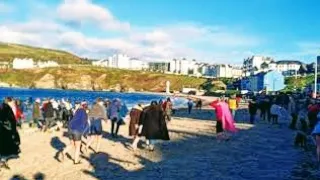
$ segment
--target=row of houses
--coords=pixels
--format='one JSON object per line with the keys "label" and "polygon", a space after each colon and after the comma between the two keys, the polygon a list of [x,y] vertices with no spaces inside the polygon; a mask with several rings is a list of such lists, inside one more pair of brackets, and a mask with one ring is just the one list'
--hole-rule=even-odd
{"label": "row of houses", "polygon": [[131,58],[128,56],[124,54],[116,54],[112,56],[111,56],[106,59],[95,61],[92,62],[92,65],[95,66],[106,67],[124,69],[141,70],[148,69],[149,67],[148,63],[140,60],[136,58]]}
{"label": "row of houses", "polygon": [[275,61],[273,58],[269,57],[257,56],[253,56],[245,59],[244,60],[242,68],[243,72],[243,76],[245,77],[257,74],[261,72],[276,71],[280,72],[285,76],[291,76],[299,73],[300,68],[305,65],[303,63],[297,60],[285,60]]}
{"label": "row of houses", "polygon": [[26,69],[41,68],[54,67],[58,67],[59,65],[57,62],[49,60],[50,61],[34,61],[33,59],[29,58],[14,58],[12,63],[6,62],[0,62],[0,69],[10,69],[8,68],[17,69]]}
{"label": "row of houses", "polygon": [[237,82],[237,84],[241,87],[237,87],[241,90],[245,90],[253,92],[259,92],[263,90],[268,91],[266,92],[275,91],[279,91],[285,88],[285,78],[283,74],[281,72],[273,70],[274,71],[263,72],[257,73],[257,74],[246,77],[244,77]]}

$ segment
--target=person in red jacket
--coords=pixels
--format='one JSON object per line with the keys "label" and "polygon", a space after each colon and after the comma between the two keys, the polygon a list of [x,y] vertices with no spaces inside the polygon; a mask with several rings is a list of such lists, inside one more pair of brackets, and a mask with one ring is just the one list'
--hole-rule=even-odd
{"label": "person in red jacket", "polygon": [[21,121],[24,117],[22,112],[16,103],[16,101],[10,97],[8,97],[7,99],[6,97],[6,102],[11,108],[14,114],[16,122],[17,122],[17,125],[21,127]]}

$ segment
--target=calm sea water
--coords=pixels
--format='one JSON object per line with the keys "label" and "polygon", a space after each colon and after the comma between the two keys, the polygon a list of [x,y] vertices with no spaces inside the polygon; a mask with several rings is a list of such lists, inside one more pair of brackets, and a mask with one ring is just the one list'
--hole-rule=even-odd
{"label": "calm sea water", "polygon": [[[165,96],[149,94],[133,93],[126,93],[104,92],[82,91],[60,90],[52,90],[36,89],[4,88],[0,88],[0,98],[3,99],[8,96],[21,99],[21,100],[25,100],[31,97],[34,99],[37,98],[53,98],[57,100],[64,98],[70,99],[72,102],[77,101],[81,101],[85,100],[92,104],[96,98],[100,97],[111,100],[115,98],[119,98],[130,108],[138,103],[148,104],[153,100],[160,101],[158,100],[167,98]],[[173,103],[175,108],[187,107],[187,100],[183,98],[173,98]]]}

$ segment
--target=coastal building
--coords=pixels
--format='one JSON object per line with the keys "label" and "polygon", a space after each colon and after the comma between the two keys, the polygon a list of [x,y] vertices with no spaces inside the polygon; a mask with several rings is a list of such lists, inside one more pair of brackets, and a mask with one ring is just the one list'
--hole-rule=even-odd
{"label": "coastal building", "polygon": [[246,90],[254,92],[258,92],[263,90],[270,91],[279,91],[285,88],[284,79],[284,77],[282,73],[277,71],[271,71],[267,72],[261,72],[257,74],[248,77],[244,77],[241,81],[241,90]]}
{"label": "coastal building", "polygon": [[260,72],[265,71],[263,70],[268,68],[263,68],[265,67],[261,65],[264,65],[269,64],[274,61],[273,59],[269,57],[259,56],[254,56],[244,59],[243,65],[242,67],[244,76],[248,76],[256,74]]}
{"label": "coastal building", "polygon": [[170,61],[169,60],[168,67],[168,72],[175,74],[188,75],[197,75],[199,71],[200,64],[197,63],[196,60],[188,60],[185,58],[181,58],[183,59],[174,59]]}
{"label": "coastal building", "polygon": [[165,73],[168,72],[169,64],[170,63],[164,62],[149,62],[148,64],[148,68],[150,71],[159,72]]}
{"label": "coastal building", "polygon": [[302,64],[302,62],[295,60],[281,60],[276,62],[277,66],[277,71],[281,72],[294,71],[298,71],[300,68]]}
{"label": "coastal building", "polygon": [[130,67],[130,59],[127,55],[123,54],[117,54],[113,55],[110,59],[109,57],[110,62],[109,63],[110,67],[122,69],[129,69]]}
{"label": "coastal building", "polygon": [[9,69],[11,65],[9,62],[3,61],[5,62],[0,62],[0,69]]}
{"label": "coastal building", "polygon": [[129,65],[130,69],[135,70],[142,70],[143,68],[143,63],[144,65],[143,61],[140,60],[136,58],[131,58],[129,61]]}
{"label": "coastal building", "polygon": [[36,65],[36,67],[41,68],[55,67],[59,67],[59,64],[57,62],[53,61],[38,61]]}
{"label": "coastal building", "polygon": [[34,63],[33,59],[29,58],[19,59],[21,58],[14,58],[12,65],[12,68],[15,69],[30,69],[35,68],[35,63]]}

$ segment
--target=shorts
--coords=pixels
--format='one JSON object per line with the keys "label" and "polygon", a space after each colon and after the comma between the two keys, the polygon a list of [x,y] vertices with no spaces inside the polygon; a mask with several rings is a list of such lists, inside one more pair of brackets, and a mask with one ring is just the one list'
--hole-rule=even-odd
{"label": "shorts", "polygon": [[82,133],[81,133],[78,131],[69,130],[68,135],[69,133],[69,138],[72,140],[77,141],[81,141]]}
{"label": "shorts", "polygon": [[216,133],[220,133],[223,132],[223,126],[222,122],[217,120],[216,127]]}
{"label": "shorts", "polygon": [[102,120],[100,119],[94,119],[89,122],[91,122],[90,129],[90,134],[93,135],[102,135],[103,131],[102,124]]}

